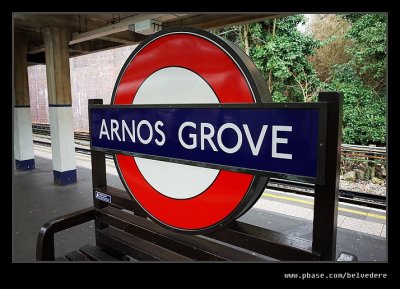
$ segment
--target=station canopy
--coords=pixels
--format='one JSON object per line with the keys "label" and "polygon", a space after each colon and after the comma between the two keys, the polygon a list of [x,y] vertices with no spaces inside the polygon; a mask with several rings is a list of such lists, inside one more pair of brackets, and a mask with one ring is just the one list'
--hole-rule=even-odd
{"label": "station canopy", "polygon": [[52,14],[14,13],[14,32],[24,34],[27,38],[29,48],[27,57],[29,65],[45,63],[45,50],[41,32],[41,28],[54,26],[66,29],[71,32],[71,39],[69,43],[69,49],[70,57],[78,56],[109,49],[136,44],[140,43],[148,35],[156,32],[161,29],[177,26],[187,26],[194,27],[210,31],[222,28],[240,24],[259,22],[268,19],[284,16],[282,13],[238,14],[185,14],[149,13],[145,14],[125,13]]}

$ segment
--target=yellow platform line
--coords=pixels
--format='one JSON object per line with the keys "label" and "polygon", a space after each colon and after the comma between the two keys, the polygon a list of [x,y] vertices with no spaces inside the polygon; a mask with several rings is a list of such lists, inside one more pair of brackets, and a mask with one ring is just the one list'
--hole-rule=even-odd
{"label": "yellow platform line", "polygon": [[381,215],[370,213],[354,210],[346,208],[343,208],[339,207],[338,210],[341,211],[350,212],[350,213],[362,215],[374,218],[381,219],[382,219],[386,220],[386,216],[382,215]]}
{"label": "yellow platform line", "polygon": [[315,203],[312,201],[308,201],[296,198],[288,197],[284,196],[280,196],[268,193],[263,193],[263,196],[265,196],[273,198],[286,200],[301,203],[313,205]]}
{"label": "yellow platform line", "polygon": [[[307,204],[312,205],[315,203],[313,201],[309,201],[297,198],[282,196],[280,196],[268,193],[263,193],[263,196],[278,199],[286,200],[294,202]],[[339,207],[338,210],[355,214],[366,216],[373,218],[381,219],[386,220],[386,216],[377,214],[369,213],[361,211],[345,208]]]}

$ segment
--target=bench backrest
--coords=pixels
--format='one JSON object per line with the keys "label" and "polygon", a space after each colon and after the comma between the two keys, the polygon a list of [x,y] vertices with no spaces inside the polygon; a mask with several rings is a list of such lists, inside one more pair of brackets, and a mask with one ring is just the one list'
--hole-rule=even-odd
{"label": "bench backrest", "polygon": [[[178,256],[184,256],[197,260],[209,260],[225,259],[218,252],[224,251],[226,255],[237,260],[245,260],[255,254],[243,253],[239,250],[232,250],[232,246],[236,246],[248,251],[281,260],[334,260],[336,255],[336,240],[339,170],[342,120],[342,96],[338,93],[320,93],[319,101],[327,102],[327,111],[326,152],[324,164],[322,170],[325,177],[324,185],[315,185],[313,232],[312,241],[284,234],[237,221],[231,222],[228,226],[203,236],[188,236],[176,233],[163,228],[147,219],[147,213],[129,195],[126,191],[107,186],[105,153],[101,151],[91,150],[94,207],[97,215],[95,219],[96,239],[97,246],[110,250],[117,248],[121,251],[136,251],[127,247],[128,241],[128,236],[113,236],[120,234],[112,228],[121,230],[134,236],[132,242],[137,244],[144,240],[142,247],[149,247],[149,242],[160,248],[164,248],[168,251],[152,249],[158,252],[155,256],[144,258],[163,259],[173,259],[180,260]],[[95,198],[98,193],[107,194],[112,200],[107,199]],[[89,104],[102,104],[102,100],[89,100]],[[134,253],[139,257],[145,255],[142,248],[140,253]],[[132,211],[132,214],[122,210]],[[212,239],[220,241],[215,243]]]}

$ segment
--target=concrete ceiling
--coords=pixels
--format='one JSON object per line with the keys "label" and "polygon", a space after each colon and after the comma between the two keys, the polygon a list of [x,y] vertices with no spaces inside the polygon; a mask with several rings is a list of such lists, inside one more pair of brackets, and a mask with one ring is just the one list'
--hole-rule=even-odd
{"label": "concrete ceiling", "polygon": [[44,47],[41,32],[42,27],[53,26],[61,27],[71,31],[70,50],[70,57],[76,56],[119,47],[136,44],[142,41],[147,35],[140,34],[129,30],[128,26],[149,18],[162,23],[162,28],[177,26],[189,26],[209,30],[227,27],[239,24],[257,22],[267,19],[271,19],[285,15],[276,13],[244,14],[184,14],[177,13],[173,14],[151,13],[146,14],[124,13],[99,13],[77,14],[48,14],[14,13],[14,32],[23,34],[27,38],[28,46],[28,62],[31,64],[40,63],[44,63]]}

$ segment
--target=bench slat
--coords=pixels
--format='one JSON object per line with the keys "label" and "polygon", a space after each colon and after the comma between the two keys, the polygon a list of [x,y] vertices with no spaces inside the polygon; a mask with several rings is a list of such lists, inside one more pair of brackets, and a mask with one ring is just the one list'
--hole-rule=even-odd
{"label": "bench slat", "polygon": [[65,254],[65,258],[70,261],[92,261],[89,258],[80,252],[78,251],[72,251]]}
{"label": "bench slat", "polygon": [[79,249],[79,251],[85,255],[90,259],[96,261],[122,261],[110,255],[103,251],[99,248],[95,246],[88,244],[86,244]]}
{"label": "bench slat", "polygon": [[208,261],[225,260],[260,261],[267,261],[266,259],[216,242],[213,240],[208,240],[198,236],[177,234],[158,225],[151,221],[111,207],[106,207],[99,211],[98,220],[108,225],[114,226],[139,237],[145,239],[170,250],[186,256],[194,260]]}
{"label": "bench slat", "polygon": [[105,240],[104,236],[97,234],[96,235],[96,246],[108,254],[109,254],[122,261],[137,261],[139,260],[132,258],[134,257],[129,256],[123,252],[119,251],[115,248],[112,247],[108,244],[103,242],[103,240]]}
{"label": "bench slat", "polygon": [[108,227],[102,230],[97,230],[98,237],[102,243],[105,243],[114,248],[131,256],[135,259],[139,260],[152,261],[162,260],[175,261],[187,261],[191,259],[171,251],[149,242],[112,227]]}
{"label": "bench slat", "polygon": [[320,257],[318,253],[312,250],[312,242],[295,236],[290,236],[274,231],[238,221],[233,221],[225,227],[219,230],[207,234],[207,236],[239,247],[255,251],[260,254],[266,255],[280,260],[293,261],[318,260]]}
{"label": "bench slat", "polygon": [[[262,255],[277,259],[290,261],[315,260],[320,260],[319,254],[313,251],[311,241],[273,231],[237,221],[234,221],[226,227],[204,236],[229,244],[228,246],[221,245],[221,251],[223,247],[234,246],[245,249],[254,251]],[[257,257],[250,254],[237,256],[225,256],[219,253],[215,254],[209,248],[203,251],[210,253],[208,257],[200,252],[197,256],[190,255],[190,251],[197,246],[193,241],[198,239],[189,240],[188,236],[177,234],[163,228],[155,224],[150,230],[155,231],[151,238],[148,232],[150,228],[145,227],[144,231],[138,227],[143,227],[143,223],[138,224],[134,222],[136,224],[128,227],[131,233],[147,239],[154,238],[154,234],[158,234],[156,239],[160,246],[169,246],[165,237],[178,240],[189,245],[190,249],[183,247],[170,250],[179,250],[179,253],[187,255],[196,260],[253,260]],[[136,213],[138,204],[130,198],[126,191],[107,186],[102,188],[103,192],[113,196],[113,202],[119,206]],[[109,210],[107,212],[123,221],[130,214],[120,211],[126,215],[117,215],[121,213],[115,213],[118,209],[109,206],[101,210]],[[128,223],[132,223],[133,218],[130,218]],[[258,260],[267,261],[259,258]],[[288,254],[289,251],[294,254]],[[294,259],[291,255],[296,256]],[[228,248],[226,252],[230,252]],[[159,229],[154,228],[159,227]]]}
{"label": "bench slat", "polygon": [[[105,187],[97,188],[94,190],[107,194],[111,196],[112,204],[119,207],[124,209],[129,210],[142,217],[146,218],[148,215],[135,200],[134,201],[125,190],[121,190],[117,188],[109,186]],[[107,203],[99,200],[99,202],[104,204],[105,205],[110,205]]]}

